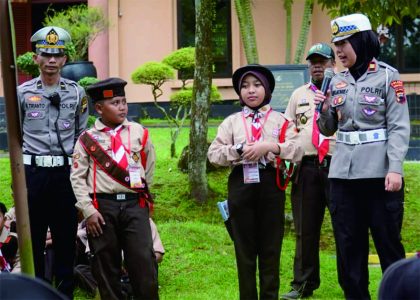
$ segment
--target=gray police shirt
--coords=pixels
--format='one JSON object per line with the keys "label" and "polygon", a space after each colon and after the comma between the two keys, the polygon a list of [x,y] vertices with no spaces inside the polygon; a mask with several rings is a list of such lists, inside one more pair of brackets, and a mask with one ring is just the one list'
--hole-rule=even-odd
{"label": "gray police shirt", "polygon": [[73,81],[61,77],[56,90],[60,98],[57,108],[54,106],[50,98],[52,92],[44,90],[40,76],[22,84],[17,88],[18,99],[21,110],[21,121],[23,133],[23,152],[36,155],[63,155],[58,139],[55,123],[57,119],[58,128],[65,152],[70,155],[73,153],[73,149],[75,142],[82,131],[86,129],[88,116],[88,108],[87,97],[83,88]]}
{"label": "gray police shirt", "polygon": [[379,129],[385,129],[388,136],[387,140],[354,145],[337,142],[335,151],[333,155],[329,172],[329,178],[351,179],[374,178],[384,178],[388,172],[403,174],[403,162],[408,149],[410,130],[409,112],[402,82],[399,78],[399,72],[390,66],[375,59],[369,65],[368,70],[356,82],[348,70],[334,75],[330,85],[331,97],[331,104],[328,110],[320,114],[318,125],[322,134],[331,136],[338,130],[342,132],[363,131]]}

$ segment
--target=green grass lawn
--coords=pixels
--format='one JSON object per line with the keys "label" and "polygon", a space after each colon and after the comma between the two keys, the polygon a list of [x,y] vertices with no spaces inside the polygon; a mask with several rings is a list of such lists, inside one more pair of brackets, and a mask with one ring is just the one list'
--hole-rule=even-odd
{"label": "green grass lawn", "polygon": [[[152,192],[155,196],[155,211],[153,217],[158,227],[166,252],[163,261],[159,267],[160,295],[162,299],[238,299],[236,267],[233,247],[216,206],[216,202],[226,198],[227,175],[229,170],[221,169],[209,174],[209,185],[212,193],[208,203],[200,205],[193,202],[188,195],[188,176],[177,169],[177,160],[169,157],[170,131],[165,128],[150,128],[150,135],[157,152],[157,162]],[[419,199],[420,191],[419,178],[420,164],[408,162],[404,164],[406,185],[405,214],[402,235],[407,252],[419,251],[420,237],[417,232],[420,207]],[[321,246],[321,285],[312,298],[317,299],[342,299],[343,295],[337,281],[334,238],[333,238],[329,213],[327,211],[322,231]],[[294,236],[293,230],[288,223],[283,244],[281,262],[281,293],[287,292],[293,276]],[[0,158],[0,197],[7,206],[11,207],[9,159]],[[370,275],[370,288],[372,299],[377,298],[377,290],[381,275],[380,267],[373,265],[369,266]],[[188,143],[188,129],[181,132],[177,146],[177,154]],[[291,214],[289,191],[287,193],[286,214]],[[215,136],[216,128],[212,126],[209,130],[209,140]],[[79,290],[75,296],[79,299],[87,299],[84,293]],[[371,241],[371,254],[376,252]]]}

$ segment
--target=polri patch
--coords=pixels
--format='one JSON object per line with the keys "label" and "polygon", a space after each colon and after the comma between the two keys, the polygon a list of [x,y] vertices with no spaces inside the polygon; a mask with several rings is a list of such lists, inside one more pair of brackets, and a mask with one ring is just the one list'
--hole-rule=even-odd
{"label": "polri patch", "polygon": [[363,108],[363,111],[365,115],[370,117],[374,115],[374,114],[378,111],[374,109],[367,107],[369,108]]}
{"label": "polri patch", "polygon": [[403,83],[401,80],[395,80],[391,82],[390,85],[395,91],[396,95],[396,101],[401,104],[405,103],[406,101],[406,97],[404,88]]}

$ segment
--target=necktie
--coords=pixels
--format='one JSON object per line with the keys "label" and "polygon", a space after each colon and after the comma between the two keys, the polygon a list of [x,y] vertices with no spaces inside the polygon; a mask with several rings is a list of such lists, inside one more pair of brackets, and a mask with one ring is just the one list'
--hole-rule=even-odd
{"label": "necktie", "polygon": [[[315,111],[313,121],[312,142],[318,152],[318,155],[319,163],[323,163],[322,162],[324,158],[327,154],[329,149],[329,141],[325,136],[320,133],[316,120],[318,119],[318,115],[319,113],[315,108]],[[314,91],[316,91],[317,87],[316,86],[312,84],[310,88]]]}
{"label": "necktie", "polygon": [[123,128],[123,125],[121,125],[114,129],[114,130],[110,128],[105,128],[104,131],[109,133],[111,137],[111,142],[112,156],[113,160],[117,162],[120,167],[124,169],[127,169],[128,165],[128,161],[126,155],[126,151],[124,145],[123,145],[120,133]]}

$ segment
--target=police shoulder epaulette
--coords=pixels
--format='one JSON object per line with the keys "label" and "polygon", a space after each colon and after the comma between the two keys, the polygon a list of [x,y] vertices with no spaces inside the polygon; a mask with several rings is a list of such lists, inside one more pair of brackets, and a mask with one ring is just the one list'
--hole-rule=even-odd
{"label": "police shoulder epaulette", "polygon": [[38,79],[39,78],[35,78],[33,79],[32,79],[21,84],[19,87],[20,88],[26,87],[35,84]]}
{"label": "police shoulder epaulette", "polygon": [[398,70],[386,63],[381,61],[378,61],[378,65],[382,67],[383,68],[385,68],[393,72],[398,72]]}
{"label": "police shoulder epaulette", "polygon": [[74,81],[63,77],[61,77],[61,81],[65,82],[67,84],[73,84],[77,85],[78,84]]}

